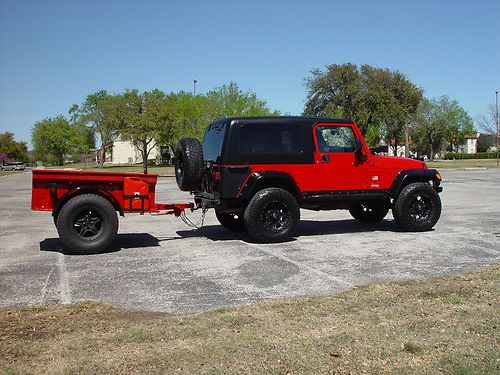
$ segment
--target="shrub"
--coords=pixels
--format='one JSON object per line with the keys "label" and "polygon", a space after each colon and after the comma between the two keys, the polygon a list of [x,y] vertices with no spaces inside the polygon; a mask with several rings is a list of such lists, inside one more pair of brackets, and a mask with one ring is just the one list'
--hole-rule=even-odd
{"label": "shrub", "polygon": [[466,159],[496,159],[496,153],[494,152],[479,152],[474,154],[458,153],[447,153],[444,158],[445,160]]}

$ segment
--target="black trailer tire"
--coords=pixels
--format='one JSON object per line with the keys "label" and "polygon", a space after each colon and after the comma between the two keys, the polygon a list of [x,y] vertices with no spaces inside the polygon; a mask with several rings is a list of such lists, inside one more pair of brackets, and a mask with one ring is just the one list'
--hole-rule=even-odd
{"label": "black trailer tire", "polygon": [[222,226],[231,231],[242,231],[246,230],[245,222],[244,221],[243,214],[225,213],[218,212],[216,208],[215,212],[217,219]]}
{"label": "black trailer tire", "polygon": [[408,185],[403,188],[395,202],[392,210],[395,221],[404,231],[426,231],[431,230],[440,218],[441,210],[441,201],[438,193],[430,184],[421,182],[416,182]]}
{"label": "black trailer tire", "polygon": [[67,251],[72,253],[81,254],[91,254],[103,252],[107,249],[114,239],[118,230],[118,218],[114,207],[107,199],[95,194],[82,194],[71,199],[62,207],[57,218],[57,229],[60,237]]}
{"label": "black trailer tire", "polygon": [[278,188],[269,188],[258,191],[253,197],[246,208],[244,215],[244,221],[249,234],[257,241],[266,243],[273,242],[283,242],[291,239],[295,233],[298,224],[300,220],[300,210],[298,202],[288,191]]}
{"label": "black trailer tire", "polygon": [[185,191],[196,191],[201,189],[201,182],[203,166],[203,152],[201,144],[197,139],[191,138],[184,138],[179,140],[175,150],[175,174],[177,183],[180,190]]}
{"label": "black trailer tire", "polygon": [[362,223],[377,223],[384,219],[388,212],[388,207],[382,203],[376,202],[367,202],[358,204],[350,208],[349,211],[353,218]]}

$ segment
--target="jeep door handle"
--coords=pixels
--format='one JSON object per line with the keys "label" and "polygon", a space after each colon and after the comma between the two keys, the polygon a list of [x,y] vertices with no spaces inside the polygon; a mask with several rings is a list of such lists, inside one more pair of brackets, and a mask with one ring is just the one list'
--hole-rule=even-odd
{"label": "jeep door handle", "polygon": [[329,155],[321,155],[321,161],[327,163],[325,162],[329,162]]}

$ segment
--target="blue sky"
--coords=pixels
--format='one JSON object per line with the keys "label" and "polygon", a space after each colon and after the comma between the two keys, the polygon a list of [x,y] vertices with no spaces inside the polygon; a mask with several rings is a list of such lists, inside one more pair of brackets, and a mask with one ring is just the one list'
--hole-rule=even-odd
{"label": "blue sky", "polygon": [[445,94],[457,100],[473,116],[486,111],[488,103],[494,103],[494,91],[500,91],[500,1],[291,1],[124,1],[40,1],[0,0],[0,132],[13,131],[18,140],[30,141],[30,130],[36,120],[67,113],[68,108],[95,90],[121,91],[126,88],[145,90],[157,88],[167,91],[192,90],[193,78],[198,80],[198,92],[204,92],[231,81],[237,82],[242,89],[254,91],[273,108],[292,114],[301,114],[306,93],[303,80],[312,69],[335,63],[352,62],[399,70],[424,89],[426,96],[433,97]]}

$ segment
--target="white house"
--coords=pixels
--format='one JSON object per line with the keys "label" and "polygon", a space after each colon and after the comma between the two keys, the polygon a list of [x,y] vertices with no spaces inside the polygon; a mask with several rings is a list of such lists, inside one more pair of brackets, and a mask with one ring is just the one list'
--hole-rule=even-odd
{"label": "white house", "polygon": [[[106,147],[106,163],[115,164],[137,164],[142,163],[142,154],[138,147],[130,141],[126,140],[122,140],[119,136],[111,145]],[[161,155],[160,146],[156,146],[149,152],[148,160],[155,159],[161,159]],[[102,148],[95,149],[96,163],[99,163],[102,157]]]}
{"label": "white house", "polygon": [[477,134],[469,134],[465,135],[463,140],[461,144],[458,147],[458,152],[460,153],[475,154],[477,151],[477,141],[480,135],[480,133],[475,133]]}

